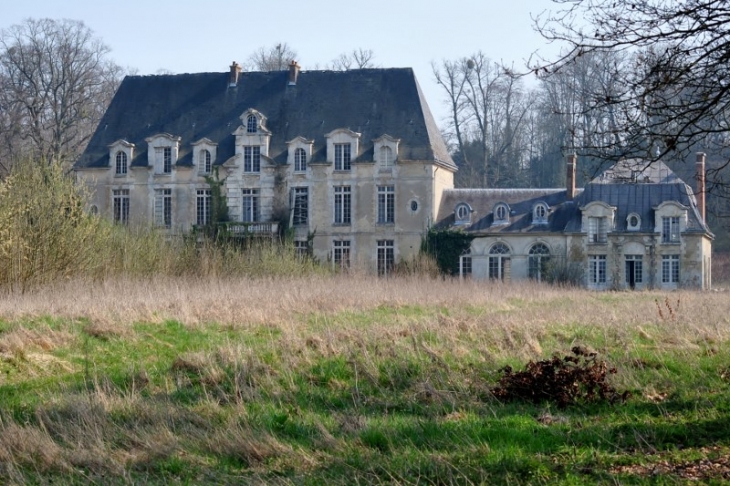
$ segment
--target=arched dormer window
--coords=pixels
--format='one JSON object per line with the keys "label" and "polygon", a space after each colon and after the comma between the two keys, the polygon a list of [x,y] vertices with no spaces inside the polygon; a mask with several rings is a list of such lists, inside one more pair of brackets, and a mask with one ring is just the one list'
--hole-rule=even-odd
{"label": "arched dormer window", "polygon": [[306,163],[307,163],[305,150],[302,148],[296,148],[294,156],[294,170],[297,172],[302,172],[306,170]]}
{"label": "arched dormer window", "polygon": [[393,153],[391,148],[387,146],[382,146],[380,150],[380,164],[382,168],[391,168],[393,165]]}
{"label": "arched dormer window", "polygon": [[257,133],[258,123],[255,115],[252,114],[247,117],[247,133]]}
{"label": "arched dormer window", "polygon": [[505,224],[509,222],[509,217],[510,213],[509,206],[504,203],[498,203],[494,208],[493,212],[494,220],[494,224]]}
{"label": "arched dormer window", "polygon": [[471,216],[472,210],[470,206],[466,203],[458,203],[454,211],[455,219],[455,224],[469,224],[471,220]]}
{"label": "arched dormer window", "polygon": [[627,230],[632,231],[639,231],[641,224],[641,220],[640,216],[636,213],[632,213],[627,216],[626,225],[627,223]]}
{"label": "arched dormer window", "polygon": [[128,161],[127,154],[123,151],[119,150],[116,154],[115,159],[116,165],[116,169],[115,173],[118,175],[126,175],[128,171]]}
{"label": "arched dormer window", "polygon": [[533,212],[533,224],[546,224],[548,221],[548,217],[549,209],[547,204],[543,202],[540,202],[534,205]]}
{"label": "arched dormer window", "polygon": [[207,174],[211,173],[212,169],[212,157],[210,151],[206,149],[202,149],[199,154],[200,166],[200,172]]}

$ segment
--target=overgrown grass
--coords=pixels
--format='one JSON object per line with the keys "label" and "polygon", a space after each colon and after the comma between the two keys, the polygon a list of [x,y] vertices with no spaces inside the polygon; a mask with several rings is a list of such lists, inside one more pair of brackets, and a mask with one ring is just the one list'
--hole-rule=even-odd
{"label": "overgrown grass", "polygon": [[[207,483],[312,484],[657,483],[727,480],[730,454],[730,330],[726,295],[721,293],[649,292],[604,294],[534,285],[516,286],[417,278],[379,279],[323,276],[251,279],[181,277],[135,280],[73,281],[0,298],[0,475],[9,483]],[[592,349],[618,370],[611,384],[633,394],[626,403],[581,405],[560,409],[550,404],[500,403],[491,393],[505,364],[520,370],[526,362],[566,352],[577,345]]]}

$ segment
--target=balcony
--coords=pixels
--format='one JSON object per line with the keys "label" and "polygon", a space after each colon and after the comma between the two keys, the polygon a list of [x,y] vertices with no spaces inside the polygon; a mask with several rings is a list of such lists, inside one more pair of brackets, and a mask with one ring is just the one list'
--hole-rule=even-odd
{"label": "balcony", "polygon": [[231,236],[237,237],[254,236],[261,236],[272,237],[278,234],[278,222],[231,222],[229,223],[221,223],[222,226],[226,227]]}

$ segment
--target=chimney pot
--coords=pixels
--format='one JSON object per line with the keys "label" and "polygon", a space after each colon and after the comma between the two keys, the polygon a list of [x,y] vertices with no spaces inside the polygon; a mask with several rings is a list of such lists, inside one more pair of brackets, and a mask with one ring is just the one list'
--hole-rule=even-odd
{"label": "chimney pot", "polygon": [[567,168],[566,179],[566,196],[567,200],[573,200],[575,196],[576,188],[576,174],[577,156],[575,153],[568,156],[567,159],[566,170]]}
{"label": "chimney pot", "polygon": [[705,169],[706,155],[703,151],[696,154],[696,181],[697,181],[695,194],[697,203],[697,207],[703,222],[706,222],[706,182]]}
{"label": "chimney pot", "polygon": [[295,60],[292,60],[289,65],[289,69],[288,84],[290,86],[294,86],[297,84],[297,80],[300,69],[300,67]]}
{"label": "chimney pot", "polygon": [[233,61],[230,67],[229,83],[229,87],[236,87],[238,82],[239,76],[242,70],[241,66],[237,62]]}

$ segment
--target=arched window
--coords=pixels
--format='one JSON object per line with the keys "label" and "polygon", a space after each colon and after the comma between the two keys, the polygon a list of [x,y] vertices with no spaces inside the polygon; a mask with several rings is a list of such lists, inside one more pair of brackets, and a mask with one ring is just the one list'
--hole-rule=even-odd
{"label": "arched window", "polygon": [[540,202],[535,205],[533,211],[533,224],[542,224],[547,223],[548,217],[548,207],[546,203]]}
{"label": "arched window", "polygon": [[256,133],[257,131],[257,125],[258,125],[256,117],[253,115],[249,115],[247,119],[247,133]]}
{"label": "arched window", "polygon": [[384,146],[380,148],[380,164],[382,168],[391,168],[393,165],[393,159],[392,150],[389,146]]}
{"label": "arched window", "polygon": [[500,203],[495,206],[494,211],[494,222],[498,224],[507,223],[509,219],[509,208],[505,203]]}
{"label": "arched window", "polygon": [[631,213],[627,218],[627,229],[629,230],[636,231],[640,229],[641,224],[641,220],[640,216],[636,213]]}
{"label": "arched window", "polygon": [[470,222],[471,216],[471,209],[469,205],[465,203],[461,203],[456,206],[455,211],[455,224],[465,224]]}
{"label": "arched window", "polygon": [[200,172],[207,174],[212,171],[212,159],[210,151],[205,149],[201,149],[199,156]]}
{"label": "arched window", "polygon": [[123,175],[127,174],[128,167],[127,158],[127,154],[122,151],[118,151],[115,158],[116,162],[116,175]]}
{"label": "arched window", "polygon": [[497,243],[489,250],[489,278],[502,281],[509,280],[510,276],[511,261],[510,256],[510,249],[503,243]]}
{"label": "arched window", "polygon": [[296,148],[294,158],[295,159],[294,170],[298,172],[306,171],[306,151],[302,148]]}
{"label": "arched window", "polygon": [[471,250],[467,248],[462,254],[459,259],[459,276],[462,278],[470,277],[472,273],[472,263]]}
{"label": "arched window", "polygon": [[550,259],[550,252],[548,247],[542,243],[537,243],[530,248],[529,253],[529,278],[539,281],[545,280],[547,265]]}

